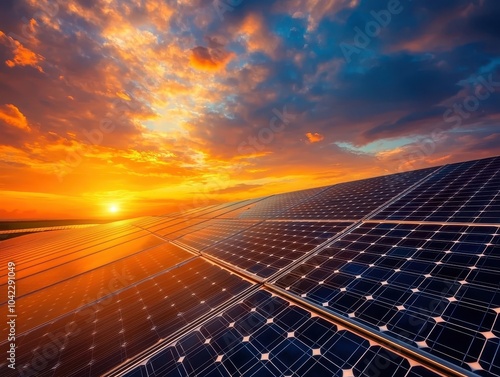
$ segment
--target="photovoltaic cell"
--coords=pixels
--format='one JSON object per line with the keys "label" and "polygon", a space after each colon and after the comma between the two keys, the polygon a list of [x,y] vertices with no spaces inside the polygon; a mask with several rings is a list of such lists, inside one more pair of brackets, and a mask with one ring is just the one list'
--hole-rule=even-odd
{"label": "photovoltaic cell", "polygon": [[188,246],[200,251],[220,241],[233,236],[238,233],[255,225],[258,222],[246,220],[247,221],[239,220],[220,220],[214,219],[209,222],[206,227],[191,232],[177,239],[177,242]]}
{"label": "photovoltaic cell", "polygon": [[319,194],[284,212],[279,217],[285,219],[323,219],[354,220],[362,218],[368,214],[430,174],[435,168],[421,170],[374,178],[335,185]]}
{"label": "photovoltaic cell", "polygon": [[500,198],[499,194],[500,180],[500,157],[449,165],[445,167],[430,178],[425,184],[418,187],[377,214],[372,218],[382,220],[401,220],[447,222],[482,223],[500,223]]}
{"label": "photovoltaic cell", "polygon": [[190,233],[195,229],[201,229],[209,225],[210,220],[204,219],[189,219],[189,220],[178,222],[169,226],[153,232],[154,233],[166,239],[172,240],[181,236],[185,234]]}
{"label": "photovoltaic cell", "polygon": [[[117,365],[163,339],[247,289],[251,284],[228,272],[198,258],[177,268],[151,278],[103,299],[17,337],[16,363],[26,376],[35,371],[37,376],[80,376],[87,375],[98,376]],[[39,367],[37,355],[44,352],[53,356],[42,359],[45,365],[40,372],[35,369]],[[0,366],[4,372],[3,376],[18,376],[19,372],[6,367],[5,361]],[[5,347],[5,341],[0,346]]]}
{"label": "photovoltaic cell", "polygon": [[[26,270],[20,270],[18,274],[17,287],[21,293],[27,294],[49,286],[107,264],[141,251],[157,246],[163,242],[154,236],[148,235],[132,241],[117,245],[108,249],[90,250],[86,249],[80,252],[72,254],[59,263],[52,261],[46,263],[49,267],[44,270],[42,264]],[[5,288],[5,284],[0,286]]]}
{"label": "photovoltaic cell", "polygon": [[347,222],[296,222],[266,221],[206,249],[199,249],[204,253],[208,254],[262,277],[268,277],[289,265],[316,247],[339,233],[353,223]]}
{"label": "photovoltaic cell", "polygon": [[253,219],[269,219],[277,217],[283,212],[289,208],[302,202],[316,195],[325,189],[324,187],[322,188],[317,188],[282,194],[272,196],[256,202],[250,205],[247,205],[237,210],[232,211],[220,216],[220,218],[230,218]]}
{"label": "photovoltaic cell", "polygon": [[189,214],[181,217],[188,218],[213,218],[223,214],[245,206],[254,203],[254,202],[262,199],[261,197],[256,199],[252,199],[235,202],[225,203],[208,207],[201,211],[190,212]]}
{"label": "photovoltaic cell", "polygon": [[489,360],[483,348],[498,339],[499,334],[496,330],[498,315],[500,311],[499,291],[500,255],[499,248],[500,232],[499,227],[415,224],[364,223],[277,281],[277,285],[309,301],[397,338],[439,357],[471,371],[481,370],[483,375],[495,375],[498,370]]}
{"label": "photovoltaic cell", "polygon": [[99,253],[104,252],[109,256],[118,258],[143,249],[163,243],[163,241],[148,234],[132,234],[134,235],[123,236],[108,242],[104,242],[98,245],[90,247],[84,247],[80,246],[73,248],[68,248],[67,250],[57,253],[52,253],[44,257],[42,257],[22,263],[17,264],[17,278],[23,278],[44,271],[81,258],[89,257],[97,259]]}
{"label": "photovoltaic cell", "polygon": [[[123,225],[110,225],[96,226],[91,229],[78,230],[74,230],[64,234],[60,234],[50,242],[43,243],[37,242],[38,237],[34,237],[31,242],[24,242],[24,237],[12,240],[8,248],[2,248],[2,252],[0,255],[0,259],[4,264],[15,258],[17,267],[22,269],[26,266],[39,264],[41,261],[54,259],[60,256],[91,247],[106,247],[106,243],[111,246],[124,242],[123,238],[128,237],[129,240],[143,236],[148,235],[148,233],[132,226]],[[5,271],[1,271],[0,274],[5,274]]]}
{"label": "photovoltaic cell", "polygon": [[322,318],[313,316],[306,310],[261,290],[226,311],[222,315],[207,322],[198,330],[188,333],[172,345],[163,349],[148,360],[145,364],[128,372],[125,376],[256,376],[334,376],[338,377],[379,375],[401,377],[437,377],[435,373],[378,345],[372,345],[365,339],[349,331],[342,329]]}
{"label": "photovoltaic cell", "polygon": [[252,208],[257,205],[262,201],[268,199],[265,197],[261,198],[252,199],[241,201],[235,203],[217,210],[202,215],[199,217],[208,218],[239,218],[234,214],[242,213]]}
{"label": "photovoltaic cell", "polygon": [[[164,244],[116,261],[112,263],[90,271],[46,288],[40,291],[27,295],[22,291],[18,292],[16,303],[16,311],[23,320],[16,325],[16,332],[21,333],[47,322],[87,304],[143,280],[155,275],[189,259],[195,256],[171,244]],[[4,331],[8,330],[4,323]]]}

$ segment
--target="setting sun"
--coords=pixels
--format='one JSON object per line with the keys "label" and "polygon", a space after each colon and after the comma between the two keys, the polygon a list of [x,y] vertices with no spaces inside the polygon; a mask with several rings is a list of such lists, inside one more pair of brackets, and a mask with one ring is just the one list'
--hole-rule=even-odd
{"label": "setting sun", "polygon": [[114,204],[112,204],[108,207],[108,211],[111,213],[115,213],[119,212],[120,209],[118,205]]}

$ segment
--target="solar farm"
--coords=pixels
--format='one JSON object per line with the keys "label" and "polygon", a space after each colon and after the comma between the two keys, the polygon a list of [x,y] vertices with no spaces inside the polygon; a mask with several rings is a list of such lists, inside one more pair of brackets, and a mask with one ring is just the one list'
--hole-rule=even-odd
{"label": "solar farm", "polygon": [[[120,221],[86,228],[32,234],[0,242],[0,263],[15,262],[17,287],[17,370],[6,368],[7,360],[0,361],[6,376],[118,376],[137,377],[160,376],[310,376],[367,377],[500,376],[500,156],[339,184],[331,186],[194,209],[180,213]],[[2,314],[6,319],[8,304],[2,297]],[[2,351],[8,350],[8,342],[2,339]],[[3,332],[8,333],[8,323],[3,323]]]}

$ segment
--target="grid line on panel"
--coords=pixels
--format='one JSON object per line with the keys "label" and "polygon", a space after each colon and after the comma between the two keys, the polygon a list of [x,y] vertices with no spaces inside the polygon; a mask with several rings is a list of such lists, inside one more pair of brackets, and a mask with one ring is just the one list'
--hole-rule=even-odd
{"label": "grid line on panel", "polygon": [[[77,323],[77,328],[83,331],[77,342],[72,341],[68,349],[61,349],[61,357],[65,359],[56,365],[57,360],[49,361],[56,369],[50,374],[70,376],[78,372],[72,362],[78,363],[81,371],[85,370],[92,375],[98,375],[96,369],[102,373],[117,364],[125,361],[138,352],[181,329],[185,332],[185,327],[207,313],[209,314],[226,303],[233,303],[233,297],[238,297],[253,286],[239,277],[199,258],[193,258],[181,271],[163,273],[155,280],[146,281],[122,291],[117,299],[95,311],[96,318],[93,322],[83,321]],[[50,336],[49,328],[45,326],[32,333],[31,337],[19,337],[18,361],[19,365],[26,365],[33,356],[31,350]],[[164,289],[172,304],[164,308],[164,301],[155,300],[156,293]],[[59,331],[68,321],[64,318],[50,324],[50,332]],[[96,364],[89,363],[88,352],[92,353],[95,345],[102,352],[97,354]],[[212,285],[201,284],[196,278],[197,274],[204,279],[213,280]],[[116,333],[124,340],[120,347],[116,347]],[[125,322],[117,321],[117,316],[124,316]],[[41,334],[45,339],[38,339]],[[66,317],[70,320],[75,317]]]}
{"label": "grid line on panel", "polygon": [[[253,207],[249,208],[248,212],[243,212],[238,214],[238,218],[245,219],[253,219],[272,220],[279,217],[280,214],[317,196],[329,188],[331,186],[326,186],[324,187],[301,190],[287,193],[277,194],[267,197],[262,202],[254,203]],[[311,191],[314,193],[308,197],[295,199],[294,197]],[[283,204],[282,202],[288,200],[293,203],[291,205]],[[261,204],[268,204],[263,208],[256,208]],[[233,212],[228,212],[227,215],[229,215]],[[298,201],[293,204],[294,200]],[[279,207],[284,207],[280,209]]]}
{"label": "grid line on panel", "polygon": [[193,218],[180,219],[176,218],[150,227],[140,227],[145,230],[163,237],[171,232],[172,232],[184,229],[194,225],[200,224],[209,220],[203,219],[201,220]]}
{"label": "grid line on panel", "polygon": [[172,268],[193,257],[192,254],[172,244],[163,244],[157,247],[130,256],[87,272],[73,278],[54,285],[36,293],[26,295],[17,300],[17,313],[24,319],[16,327],[19,334],[40,324],[48,322],[65,313],[70,312],[90,301],[94,301],[104,294],[113,292],[121,287],[125,287],[155,274]]}
{"label": "grid line on panel", "polygon": [[[163,274],[171,271],[195,260],[199,256],[192,256],[192,257],[176,264],[166,269],[160,271],[154,274],[149,275],[142,279],[138,280],[127,286],[125,286],[110,293],[100,297],[96,300],[88,302],[86,304],[66,313],[62,314],[32,328],[26,331],[18,333],[19,336],[23,335],[30,332],[34,331],[44,326],[48,323],[54,322],[70,315],[73,315],[76,310],[80,310],[88,308],[96,305],[118,295],[123,292],[130,288],[134,287],[144,282],[155,278]],[[25,297],[38,292],[33,292],[26,295],[22,297]]]}
{"label": "grid line on panel", "polygon": [[136,355],[131,359],[120,364],[103,374],[102,377],[115,377],[122,376],[129,371],[139,365],[143,364],[145,360],[153,357],[164,349],[177,341],[189,332],[197,329],[205,323],[215,317],[223,313],[227,309],[236,303],[241,301],[249,297],[260,289],[260,285],[253,285],[239,295],[225,302],[211,312],[201,317],[194,322],[180,329],[167,338],[163,339],[158,343]]}
{"label": "grid line on panel", "polygon": [[372,212],[391,199],[399,192],[405,190],[429,175],[433,171],[438,168],[430,168],[376,177],[355,181],[341,183],[331,186],[316,197],[310,199],[284,212],[281,217],[286,218],[334,219],[343,219],[354,218],[358,220],[362,218],[367,214]]}
{"label": "grid line on panel", "polygon": [[[456,224],[438,225],[379,224],[365,223],[319,253],[315,261],[282,277],[275,285],[288,289],[296,295],[301,295],[303,300],[325,305],[325,310],[333,310],[340,315],[352,317],[354,321],[366,323],[378,332],[382,331],[411,345],[415,343],[441,359],[445,359],[459,366],[469,365],[475,356],[481,345],[489,346],[485,339],[498,339],[498,330],[492,327],[495,313],[500,312],[500,297],[497,293],[500,264],[497,245],[500,238],[498,224],[491,229],[481,226],[473,225],[468,228]],[[409,325],[407,316],[417,316],[420,320],[429,323],[425,329]],[[482,355],[480,360],[485,370],[495,368],[494,363]],[[463,337],[458,343],[445,341],[444,337],[452,333]],[[474,350],[462,350],[469,345],[467,339],[475,343]],[[458,355],[448,344],[461,350]],[[429,342],[420,344],[422,336]],[[446,292],[440,291],[449,285]],[[439,312],[434,307],[442,307]]]}
{"label": "grid line on panel", "polygon": [[335,313],[328,311],[316,304],[302,299],[273,284],[265,283],[264,287],[273,292],[297,304],[317,313],[335,323],[340,323],[348,329],[367,338],[369,340],[374,340],[384,346],[393,351],[399,352],[403,355],[418,361],[422,364],[447,376],[454,376],[459,377],[468,376],[472,377],[476,375],[447,361],[432,356],[404,343],[386,336],[382,333],[377,333],[367,326],[361,323],[357,323],[349,319],[335,314]]}
{"label": "grid line on panel", "polygon": [[223,219],[211,219],[212,223],[208,226],[177,238],[175,241],[191,247],[201,252],[220,243],[224,242],[234,237],[236,237],[242,233],[248,231],[264,222],[261,220]]}
{"label": "grid line on panel", "polygon": [[191,219],[185,221],[190,223],[188,224],[178,224],[174,226],[169,227],[157,232],[159,236],[171,241],[184,236],[191,233],[201,230],[208,227],[212,225],[215,220],[213,219],[197,218]]}
{"label": "grid line on panel", "polygon": [[240,234],[226,239],[222,242],[203,249],[202,253],[212,255],[227,262],[235,265],[261,277],[267,278],[320,245],[327,241],[353,223],[349,222],[327,223],[316,222],[312,223],[306,222],[276,222],[271,219],[246,230]]}
{"label": "grid line on panel", "polygon": [[463,222],[455,222],[433,221],[425,221],[395,220],[376,220],[369,219],[361,221],[363,223],[388,224],[396,224],[419,225],[436,225],[440,226],[447,225],[467,226],[482,227],[496,227],[500,224],[496,223],[485,223]]}
{"label": "grid line on panel", "polygon": [[227,213],[238,210],[248,205],[253,205],[256,203],[266,200],[268,197],[266,197],[244,200],[236,202],[220,204],[210,208],[206,211],[202,211],[190,217],[195,218],[203,218],[205,217],[210,219],[214,219]]}
{"label": "grid line on panel", "polygon": [[[211,374],[207,371],[229,362],[232,372],[224,375],[260,375],[247,370],[252,367],[256,370],[263,372],[259,363],[264,362],[264,367],[270,368],[265,375],[288,375],[294,374],[311,376],[328,375],[337,376],[370,375],[367,361],[376,355],[388,354],[395,363],[375,366],[374,370],[384,371],[390,375],[412,377],[423,375],[435,377],[439,375],[460,376],[471,375],[466,372],[462,373],[413,354],[408,358],[397,345],[391,347],[366,339],[359,329],[354,329],[348,322],[346,326],[313,305],[305,305],[299,300],[267,287],[236,303],[223,314],[208,320],[200,326],[171,344],[166,344],[147,359],[128,367],[125,375],[129,377],[138,375],[134,371],[141,369],[148,375],[164,375],[185,366],[192,370],[182,375],[222,375],[215,372]],[[192,359],[194,364],[189,363],[190,355],[198,355],[199,348],[196,343],[206,350],[213,346],[219,351],[201,358]],[[248,364],[252,358],[246,351],[246,345],[257,347],[259,351],[255,355],[254,363]],[[174,358],[164,358],[166,352],[176,348],[180,353],[175,352]],[[224,343],[229,339],[245,336],[241,341],[228,345]],[[257,318],[255,325],[245,326],[245,320],[251,317]],[[280,356],[284,350],[291,350],[283,354],[282,362]],[[288,331],[287,334],[280,335],[280,331]],[[179,364],[185,362],[187,356],[188,365]],[[233,371],[232,365],[237,366]]]}
{"label": "grid line on panel", "polygon": [[[226,217],[233,212],[238,213],[244,212],[246,207],[250,206],[252,208],[260,203],[264,202],[273,196],[266,196],[262,197],[240,201],[232,204],[232,205],[210,212],[200,215],[199,218],[206,217],[212,219],[229,219],[233,217]],[[236,217],[233,219],[240,219],[242,218]]]}
{"label": "grid line on panel", "polygon": [[99,226],[99,231],[93,232],[91,241],[88,238],[88,234],[79,230],[73,231],[69,234],[59,235],[55,241],[40,245],[36,239],[27,244],[20,239],[12,239],[17,242],[9,248],[4,249],[0,257],[0,261],[6,262],[14,256],[11,252],[17,252],[16,257],[19,262],[20,256],[28,255],[28,259],[20,261],[19,265],[40,259],[40,255],[46,256],[61,253],[67,251],[63,248],[74,248],[78,251],[90,247],[96,247],[104,243],[116,240],[124,236],[135,234],[136,232],[139,236],[141,231],[131,227],[125,226],[121,226],[116,229],[102,228],[105,226]]}
{"label": "grid line on panel", "polygon": [[288,267],[281,271],[277,271],[277,272],[266,279],[266,282],[270,282],[275,281],[281,276],[286,274],[294,268],[299,265],[303,263],[313,256],[315,255],[337,239],[350,232],[351,230],[356,228],[359,222],[355,222],[349,226],[345,229],[332,238],[327,240],[323,243],[304,255],[295,262],[289,265]]}
{"label": "grid line on panel", "polygon": [[402,198],[406,195],[410,193],[417,188],[425,184],[430,179],[444,169],[445,165],[437,168],[433,170],[426,176],[421,179],[394,197],[390,199],[374,210],[368,214],[363,217],[360,221],[363,221],[375,216],[382,211],[398,200]]}
{"label": "grid line on panel", "polygon": [[500,156],[478,160],[446,165],[426,185],[410,193],[376,215],[373,219],[411,220],[430,221],[463,222],[486,223],[500,223],[500,201],[498,189],[500,182]]}
{"label": "grid line on panel", "polygon": [[[197,249],[194,247],[186,244],[182,242],[182,236],[172,242],[175,244],[181,245],[185,248],[189,248],[195,250],[199,253],[202,253],[206,248],[213,247],[221,243],[237,236],[244,232],[253,228],[265,222],[267,220],[257,221],[252,223],[249,227],[236,231],[236,232],[225,237],[223,237],[213,242],[213,243]],[[240,220],[227,220],[223,220],[228,222],[235,221],[242,221]],[[209,230],[208,227],[200,230]]]}
{"label": "grid line on panel", "polygon": [[[254,284],[262,284],[265,280],[254,274],[252,274],[247,271],[217,258],[211,255],[199,251],[196,255],[200,256],[201,258],[206,260],[210,263],[217,265],[222,268],[229,271]],[[185,250],[194,253],[193,251],[190,251],[191,247],[183,244],[173,242],[171,243]]]}
{"label": "grid line on panel", "polygon": [[110,253],[117,252],[123,248],[127,249],[136,248],[141,248],[145,245],[159,245],[158,241],[153,240],[149,235],[145,234],[138,237],[126,236],[119,242],[114,242],[110,244],[85,248],[58,256],[54,258],[37,261],[39,263],[24,264],[24,266],[16,265],[17,277],[19,279],[25,278],[47,270],[85,258],[96,256],[100,253]]}
{"label": "grid line on panel", "polygon": [[[285,269],[276,273],[265,280],[269,282],[277,281],[280,277],[285,275],[297,266],[305,262],[316,255],[338,239],[344,236],[364,222],[364,221],[388,206],[399,198],[407,194],[420,185],[425,183],[429,179],[436,173],[442,169],[442,167],[432,171],[426,176],[390,200],[386,202],[359,220],[354,220],[353,224],[348,227],[326,242],[324,244],[320,245],[290,265]],[[330,220],[334,222],[339,222],[343,220]],[[313,220],[317,222],[322,220]],[[285,222],[289,220],[281,220]]]}
{"label": "grid line on panel", "polygon": [[247,279],[252,281],[252,282],[257,284],[261,284],[266,280],[256,275],[251,273],[247,271],[222,260],[209,254],[201,253],[201,257],[226,269],[230,271],[243,276]]}
{"label": "grid line on panel", "polygon": [[97,224],[82,224],[74,225],[70,225],[52,226],[42,227],[28,228],[14,229],[0,230],[0,235],[12,234],[21,233],[34,233],[51,231],[64,230],[83,229],[99,225]]}
{"label": "grid line on panel", "polygon": [[176,246],[181,247],[185,250],[194,255],[198,256],[200,252],[196,252],[196,250],[192,248],[186,248],[185,245],[180,244],[175,241],[169,240],[166,237],[162,236],[159,235],[149,230],[145,229],[148,232],[152,235],[164,241],[164,242],[172,244]]}
{"label": "grid line on panel", "polygon": [[[86,270],[83,270],[75,274],[70,275],[68,270],[65,270],[66,275],[61,278],[53,276],[48,285],[36,287],[36,286],[28,292],[21,295],[17,296],[17,298],[23,297],[30,293],[41,291],[56,284],[66,281],[101,267],[105,265],[113,264],[117,260],[113,260],[106,263],[101,264]],[[71,263],[76,263],[89,256],[83,256],[83,257],[70,261],[64,263],[60,265],[54,266],[46,270],[43,270],[23,278],[18,279],[18,284],[26,284],[27,280],[30,284],[33,280],[35,283],[41,279],[37,279],[48,271],[52,272],[59,268],[60,269],[67,265]],[[120,259],[149,250],[162,245],[163,244],[153,244],[155,245],[148,246],[132,254],[127,255],[123,255]]]}

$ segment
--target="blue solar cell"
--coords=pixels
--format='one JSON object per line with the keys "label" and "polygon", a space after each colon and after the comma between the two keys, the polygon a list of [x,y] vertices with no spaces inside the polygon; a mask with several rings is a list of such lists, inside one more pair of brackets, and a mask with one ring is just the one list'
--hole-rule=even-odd
{"label": "blue solar cell", "polygon": [[[162,349],[145,361],[146,369],[151,371],[150,375],[161,376],[180,374],[178,375],[223,376],[227,375],[258,376],[279,376],[288,375],[313,376],[370,376],[377,372],[381,375],[404,376],[413,371],[413,376],[436,377],[435,373],[380,346],[371,345],[369,341],[349,331],[337,328],[334,324],[320,317],[312,317],[310,312],[292,304],[288,304],[281,299],[261,290],[241,303],[234,306],[222,315],[233,322],[221,321],[222,316],[214,318],[203,324],[199,330],[195,330],[185,335],[177,342]],[[265,321],[259,318],[253,326],[245,326],[244,322],[249,320],[252,313],[269,314]],[[239,332],[240,328],[246,328],[245,332]],[[126,377],[136,372],[132,370]]]}
{"label": "blue solar cell", "polygon": [[422,185],[417,187],[375,215],[372,219],[385,220],[401,220],[474,223],[500,223],[500,200],[498,196],[498,191],[500,184],[500,156],[486,159],[455,164],[446,166],[436,173]]}
{"label": "blue solar cell", "polygon": [[[451,362],[462,368],[478,370],[474,362],[481,362],[481,351],[488,339],[495,337],[495,326],[500,310],[498,274],[496,267],[497,256],[484,254],[499,231],[500,227],[434,225],[430,227],[414,224],[407,224],[366,222],[320,251],[315,256],[276,280],[277,285],[302,298],[319,305],[328,310],[364,324],[377,331],[382,331],[389,335]],[[459,352],[453,349],[452,332],[464,328],[464,332],[457,338]],[[469,240],[468,247],[460,248],[462,240]],[[441,234],[451,234],[457,230],[461,231],[452,237]],[[379,247],[383,243],[384,249],[373,249],[374,244]],[[371,233],[378,233],[378,239],[372,238]],[[491,258],[492,263],[487,263],[487,258]],[[384,230],[379,233],[372,230]],[[447,239],[444,245],[442,239]]]}

